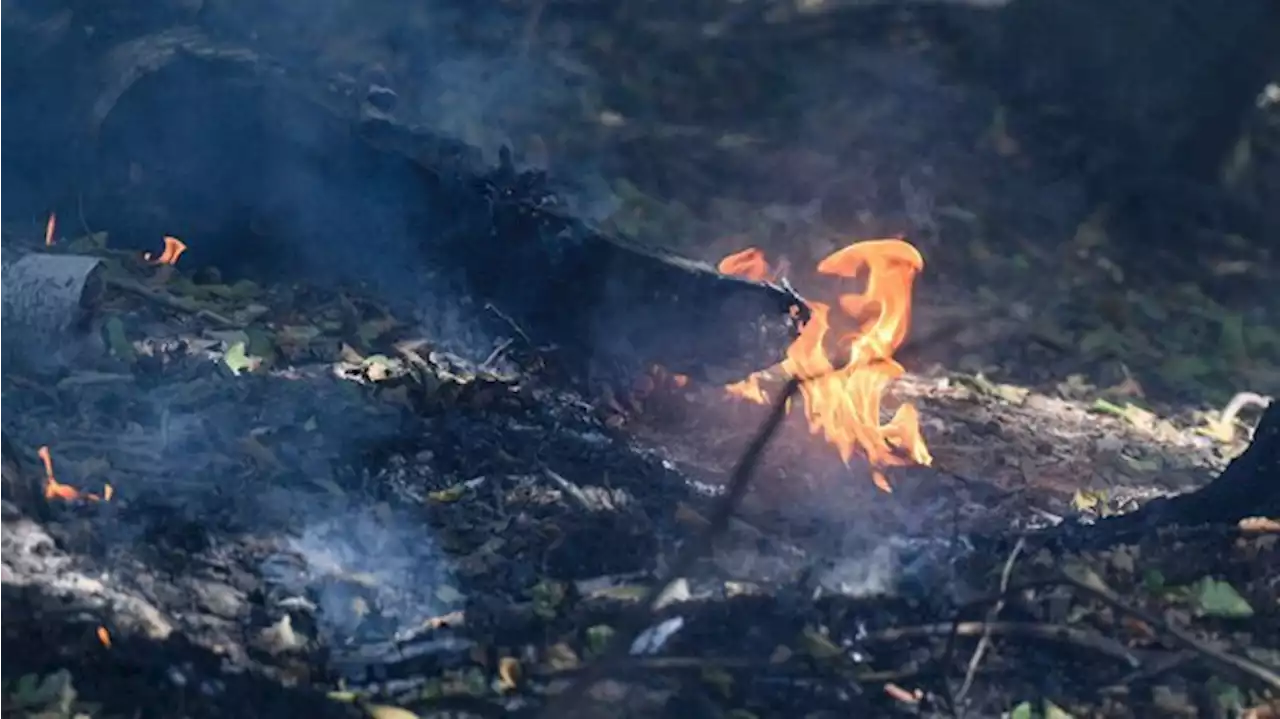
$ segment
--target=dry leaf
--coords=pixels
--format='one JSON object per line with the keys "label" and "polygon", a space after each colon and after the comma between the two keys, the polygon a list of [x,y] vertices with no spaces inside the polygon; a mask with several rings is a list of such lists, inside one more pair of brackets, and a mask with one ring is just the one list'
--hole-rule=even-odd
{"label": "dry leaf", "polygon": [[517,687],[521,674],[521,666],[518,660],[513,657],[502,657],[499,662],[498,667],[499,689],[502,691],[511,691]]}

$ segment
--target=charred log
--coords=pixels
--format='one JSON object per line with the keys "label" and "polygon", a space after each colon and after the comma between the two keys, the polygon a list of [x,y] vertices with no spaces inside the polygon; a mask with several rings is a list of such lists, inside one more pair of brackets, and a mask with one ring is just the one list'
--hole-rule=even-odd
{"label": "charred log", "polygon": [[79,149],[76,190],[61,198],[99,227],[148,246],[170,231],[188,239],[187,263],[271,267],[281,275],[292,271],[380,285],[409,295],[455,287],[490,307],[537,346],[555,345],[568,357],[590,361],[595,367],[662,365],[673,371],[722,383],[780,361],[806,311],[802,300],[787,288],[724,276],[709,266],[604,233],[571,216],[543,173],[515,168],[508,155],[492,164],[475,148],[403,122],[386,112],[396,99],[385,87],[359,87],[351,79],[316,78],[248,48],[218,42],[191,28],[178,28],[125,42],[106,51],[93,63],[102,69],[90,92],[67,103],[81,121],[78,136],[67,138],[65,146]]}

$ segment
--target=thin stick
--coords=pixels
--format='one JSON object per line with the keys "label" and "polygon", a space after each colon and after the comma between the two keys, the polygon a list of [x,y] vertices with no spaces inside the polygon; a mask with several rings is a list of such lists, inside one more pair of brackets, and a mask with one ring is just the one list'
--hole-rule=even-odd
{"label": "thin stick", "polygon": [[1017,558],[1025,546],[1025,538],[1020,537],[1011,552],[1005,564],[1001,575],[1000,588],[1001,596],[989,611],[986,620],[987,629],[983,634],[969,662],[964,680],[955,697],[957,711],[971,687],[982,659],[988,648],[991,640],[991,629],[1005,605],[1008,588],[1013,567]]}
{"label": "thin stick", "polygon": [[1123,662],[1133,668],[1142,667],[1142,659],[1121,642],[1091,631],[1060,625],[1024,622],[998,621],[970,621],[957,623],[947,622],[927,625],[892,628],[870,634],[862,639],[863,643],[888,643],[916,637],[945,637],[953,632],[960,637],[1007,636],[1020,636],[1040,639],[1092,650]]}
{"label": "thin stick", "polygon": [[647,626],[659,600],[675,582],[688,573],[696,562],[709,550],[716,537],[723,533],[746,492],[755,469],[769,442],[786,416],[789,402],[800,386],[800,379],[792,378],[787,382],[766,419],[731,473],[728,489],[717,504],[702,532],[684,546],[669,569],[664,580],[651,586],[645,594],[636,611],[626,617],[598,660],[589,666],[555,699],[543,710],[542,717],[569,717],[569,709],[579,702],[588,689],[621,664],[634,640]]}

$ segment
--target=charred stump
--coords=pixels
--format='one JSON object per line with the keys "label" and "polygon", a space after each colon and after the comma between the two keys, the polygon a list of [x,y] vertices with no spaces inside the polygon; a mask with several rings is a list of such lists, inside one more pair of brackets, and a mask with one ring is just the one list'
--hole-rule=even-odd
{"label": "charred stump", "polygon": [[1050,539],[1060,539],[1067,545],[1075,547],[1103,547],[1156,535],[1164,527],[1232,526],[1245,519],[1257,517],[1280,518],[1280,403],[1272,402],[1265,410],[1247,448],[1208,484],[1196,490],[1175,496],[1154,499],[1132,512],[1102,520],[1091,526],[1068,524],[1047,533]]}

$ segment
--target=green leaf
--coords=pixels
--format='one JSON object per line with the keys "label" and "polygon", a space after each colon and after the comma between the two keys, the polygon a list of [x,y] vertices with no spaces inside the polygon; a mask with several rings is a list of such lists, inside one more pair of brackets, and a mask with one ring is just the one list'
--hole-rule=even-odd
{"label": "green leaf", "polygon": [[531,588],[530,592],[534,607],[534,613],[545,619],[551,619],[557,616],[559,607],[566,598],[566,591],[565,586],[557,582],[549,580],[543,580]]}
{"label": "green leaf", "polygon": [[1229,684],[1214,676],[1207,681],[1206,687],[1214,698],[1215,702],[1225,715],[1238,715],[1246,701],[1246,697],[1239,687]]}
{"label": "green leaf", "polygon": [[419,719],[419,715],[410,711],[396,706],[386,705],[368,704],[363,707],[365,714],[372,719]]}
{"label": "green leaf", "polygon": [[1097,492],[1085,490],[1076,490],[1073,496],[1071,504],[1074,509],[1081,512],[1097,509],[1100,504],[1105,504],[1106,500],[1106,494],[1103,490]]}
{"label": "green leaf", "polygon": [[812,627],[807,626],[801,634],[800,645],[803,652],[816,659],[828,659],[842,655],[843,650],[822,633]]}
{"label": "green leaf", "polygon": [[246,342],[236,342],[230,345],[224,354],[223,359],[224,364],[237,376],[242,372],[252,368],[253,362],[246,352]]}
{"label": "green leaf", "polygon": [[9,699],[15,705],[20,708],[36,710],[48,710],[56,708],[69,708],[74,701],[76,693],[72,685],[72,676],[67,670],[61,669],[42,678],[32,674],[24,675],[18,680],[16,688]]}
{"label": "green leaf", "polygon": [[600,624],[589,627],[586,631],[586,636],[588,649],[594,654],[598,654],[604,650],[613,636],[615,635],[616,631],[612,626]]}
{"label": "green leaf", "polygon": [[1253,616],[1254,610],[1248,603],[1229,583],[1206,577],[1197,584],[1194,591],[1194,600],[1199,611],[1206,616],[1229,618],[1244,618]]}
{"label": "green leaf", "polygon": [[1022,702],[1007,713],[1007,719],[1033,719],[1035,713],[1031,702]]}
{"label": "green leaf", "polygon": [[1103,398],[1096,398],[1089,409],[1094,412],[1102,414],[1106,414],[1122,418],[1125,417],[1126,409]]}
{"label": "green leaf", "polygon": [[1043,706],[1045,719],[1073,719],[1071,714],[1046,699]]}
{"label": "green leaf", "polygon": [[1165,589],[1166,581],[1164,575],[1157,569],[1148,569],[1143,572],[1142,582],[1145,589],[1150,592],[1160,592]]}
{"label": "green leaf", "polygon": [[104,339],[112,355],[125,362],[132,364],[136,361],[137,355],[132,343],[128,339],[122,320],[117,316],[111,316],[104,322],[103,331]]}
{"label": "green leaf", "polygon": [[734,681],[732,676],[722,668],[715,666],[704,666],[700,672],[702,681],[717,690],[720,695],[726,698],[732,697],[732,692]]}

